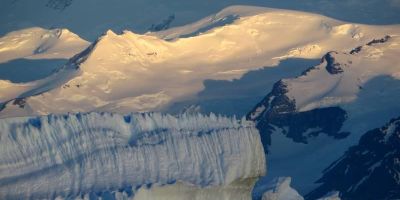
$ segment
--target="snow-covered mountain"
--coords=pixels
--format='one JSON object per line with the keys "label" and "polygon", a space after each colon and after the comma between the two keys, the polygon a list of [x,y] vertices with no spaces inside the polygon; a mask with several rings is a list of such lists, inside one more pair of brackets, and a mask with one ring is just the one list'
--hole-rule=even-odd
{"label": "snow-covered mountain", "polygon": [[36,27],[12,32],[0,38],[0,63],[22,58],[29,59],[46,59],[63,58],[68,59],[87,48],[89,46],[89,42],[85,41],[75,34],[66,29],[56,29],[48,30]]}
{"label": "snow-covered mountain", "polygon": [[189,1],[181,0],[170,0],[167,2],[163,0],[118,0],[116,1],[104,0],[2,0],[0,5],[0,36],[10,32],[31,27],[41,27],[47,29],[52,29],[55,27],[61,27],[66,28],[88,40],[93,41],[102,33],[109,29],[118,32],[126,29],[141,33],[145,32],[154,25],[158,25],[169,19],[169,16],[175,16],[170,26],[179,26],[187,24],[203,18],[229,6],[236,5],[248,5],[306,11],[307,12],[318,13],[338,19],[357,23],[374,24],[395,24],[400,23],[400,18],[399,11],[400,5],[397,0],[358,0],[334,2],[323,0],[305,0],[301,2],[295,2],[291,0],[282,0],[278,1],[274,0],[221,0],[217,1],[203,0],[193,0]]}
{"label": "snow-covered mountain", "polygon": [[[27,16],[32,12],[38,15],[33,24],[44,28],[29,28],[9,33],[0,39],[0,62],[9,63],[21,60],[36,60],[69,59],[49,76],[31,82],[6,80],[0,80],[0,119],[0,148],[0,198],[65,198],[88,199],[94,198],[141,199],[187,199],[193,195],[199,199],[249,199],[252,186],[258,177],[264,174],[265,159],[259,136],[252,124],[215,116],[206,117],[195,114],[204,111],[201,104],[189,104],[200,101],[199,94],[205,94],[211,82],[232,83],[230,96],[225,96],[224,86],[213,92],[219,94],[204,97],[219,107],[227,100],[240,101],[242,96],[251,97],[254,102],[261,100],[248,115],[247,119],[254,121],[261,134],[261,140],[268,154],[269,174],[257,183],[253,192],[255,199],[267,198],[279,199],[288,197],[302,199],[301,195],[314,191],[323,199],[337,199],[341,188],[320,186],[314,182],[319,179],[327,166],[336,160],[368,130],[381,126],[400,112],[400,66],[397,58],[400,53],[400,25],[378,26],[350,23],[311,13],[249,6],[232,6],[193,23],[179,27],[173,27],[184,21],[179,13],[156,12],[162,8],[153,7],[157,14],[134,12],[131,5],[150,2],[134,1],[126,3],[99,0],[92,15],[87,15],[87,9],[95,1],[47,0],[36,1],[14,0],[12,4],[0,5],[0,10],[27,10]],[[240,81],[263,69],[277,68],[290,60],[300,65],[294,70],[282,70],[267,76],[264,89],[254,80]],[[0,19],[16,23],[4,23],[4,30],[27,27],[26,20],[12,14]],[[157,114],[125,114],[133,112],[159,111],[172,113],[174,108],[185,115],[177,117]],[[292,75],[304,68],[303,64],[321,58],[321,63],[297,75]],[[143,34],[120,30],[131,29],[134,22],[141,23],[141,32],[154,31]],[[91,44],[80,38],[92,38],[105,29],[110,29]],[[65,27],[78,32],[79,36],[65,29],[51,29],[53,20],[58,21],[56,27]],[[278,179],[270,185],[272,178],[292,177],[292,185],[300,194],[290,187],[290,179]],[[116,16],[100,13],[104,10],[119,10]],[[327,185],[335,183],[328,173],[324,177]],[[86,27],[83,34],[81,28],[94,21],[93,29]],[[251,94],[251,88],[257,85],[257,96]],[[189,102],[186,108],[174,106],[183,102]],[[93,112],[88,114],[64,114],[71,112]],[[48,18],[41,22],[41,13]],[[226,113],[243,113],[244,108],[240,112],[230,111]]]}
{"label": "snow-covered mountain", "polygon": [[307,199],[314,199],[327,191],[332,190],[339,191],[342,199],[360,200],[379,199],[386,200],[399,199],[400,197],[400,132],[400,118],[395,118],[381,128],[374,129],[364,134],[357,145],[353,146],[338,160],[325,170],[322,177],[318,182],[322,184],[316,189],[307,195]]}
{"label": "snow-covered mountain", "polygon": [[[397,35],[392,37],[388,35],[382,38],[373,40],[362,46],[358,46],[349,52],[340,53],[335,51],[329,52],[323,56],[320,65],[308,69],[300,76],[295,78],[282,80],[276,83],[272,90],[262,102],[260,102],[248,116],[249,119],[256,121],[260,129],[266,131],[266,138],[274,130],[276,126],[280,128],[287,127],[286,136],[297,142],[307,143],[307,138],[318,136],[318,134],[323,133],[336,138],[342,138],[347,136],[348,132],[340,132],[342,126],[347,117],[347,112],[339,106],[356,100],[358,94],[366,83],[375,77],[386,75],[398,79],[400,67],[396,60],[398,53],[400,53],[399,44],[400,39]],[[270,139],[266,142],[270,144]]]}
{"label": "snow-covered mountain", "polygon": [[265,159],[259,134],[252,123],[213,115],[208,116],[198,115],[183,115],[176,117],[154,113],[122,115],[106,113],[51,115],[40,117],[9,118],[0,120],[0,199],[95,199],[171,199],[251,199],[251,190],[258,177],[265,174]]}
{"label": "snow-covered mountain", "polygon": [[[293,185],[303,195],[319,185],[314,183],[320,176],[323,170],[343,153],[349,147],[357,142],[363,133],[373,128],[381,126],[388,120],[398,115],[400,108],[398,103],[400,99],[400,83],[398,74],[400,70],[398,61],[400,39],[396,34],[373,39],[363,45],[357,46],[350,50],[344,51],[331,51],[323,56],[320,64],[307,70],[303,74],[293,78],[280,80],[274,86],[272,90],[248,115],[248,119],[254,120],[261,133],[263,142],[268,153],[269,167],[269,177],[264,178],[256,189],[262,191],[263,184],[273,177],[288,176],[293,177]],[[296,166],[295,171],[292,166]]]}
{"label": "snow-covered mountain", "polygon": [[[1,113],[1,117],[32,115],[55,113],[90,111],[94,110],[123,112],[165,110],[172,103],[192,98],[203,88],[203,81],[207,79],[219,79],[228,80],[239,77],[250,70],[266,66],[276,66],[280,60],[291,58],[316,58],[333,49],[349,49],[376,38],[380,38],[387,34],[394,35],[400,32],[398,26],[370,26],[354,24],[349,24],[318,15],[293,11],[270,9],[256,7],[234,6],[226,9],[217,14],[218,19],[230,16],[240,16],[233,22],[221,27],[215,27],[200,35],[196,34],[188,38],[178,38],[208,25],[207,20],[181,27],[171,29],[154,34],[140,35],[127,31],[119,35],[111,31],[107,32],[83,52],[72,58],[65,68],[69,69],[76,68],[75,72],[67,73],[63,70],[53,76],[57,76],[57,84],[51,86],[52,82],[47,82],[2,96],[3,103],[9,101]],[[11,99],[23,99],[23,105],[18,104]],[[60,73],[68,74],[67,78],[61,78]],[[280,41],[276,38],[287,38]],[[55,80],[50,76],[47,80]],[[161,38],[171,39],[167,41]]]}
{"label": "snow-covered mountain", "polygon": [[[64,78],[69,79],[66,75],[65,70],[57,75],[48,78],[54,71],[62,67],[63,60],[67,60],[88,47],[89,43],[67,29],[57,29],[47,30],[36,27],[12,32],[0,38],[0,76],[3,80],[0,79],[0,108],[6,102],[18,96],[22,97],[24,92],[31,90],[36,90],[39,88],[46,90],[49,86],[54,87],[58,81],[64,82]],[[27,82],[23,80],[37,80],[35,81]],[[22,82],[14,82],[14,80],[22,80]]]}

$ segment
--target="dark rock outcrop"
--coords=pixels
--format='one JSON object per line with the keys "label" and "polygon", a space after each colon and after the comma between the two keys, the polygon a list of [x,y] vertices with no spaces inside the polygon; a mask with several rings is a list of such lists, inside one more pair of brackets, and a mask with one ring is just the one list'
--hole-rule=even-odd
{"label": "dark rock outcrop", "polygon": [[[326,65],[326,70],[331,74],[338,74],[343,72],[343,68],[340,66],[344,64],[337,62],[334,56],[338,54],[337,52],[331,51],[333,52],[328,52],[328,53],[324,55],[323,60],[325,60],[327,64]],[[344,65],[346,65],[345,63]]]}
{"label": "dark rock outcrop", "polygon": [[262,141],[266,150],[271,144],[271,135],[275,130],[277,128],[282,128],[284,134],[295,142],[302,143],[307,143],[309,137],[315,137],[322,133],[326,134],[335,138],[344,138],[350,133],[340,132],[342,126],[347,117],[347,115],[345,111],[339,107],[331,107],[314,109],[309,111],[301,112],[296,111],[295,100],[289,98],[286,94],[288,91],[287,85],[281,80],[275,84],[271,92],[247,115],[247,119],[255,121],[256,125],[260,132]]}
{"label": "dark rock outcrop", "polygon": [[[378,39],[374,39],[366,44],[368,46],[372,46],[376,44],[383,43],[387,42],[391,37],[392,36],[386,35],[385,37]],[[351,54],[353,55],[358,53],[362,50],[363,46],[359,46],[355,48],[350,51],[350,55]]]}
{"label": "dark rock outcrop", "polygon": [[375,44],[384,43],[388,41],[391,37],[388,35],[386,35],[386,36],[380,39],[374,39],[368,43],[366,44],[369,46],[371,46]]}
{"label": "dark rock outcrop", "polygon": [[388,124],[383,127],[369,131],[362,136],[358,144],[352,147],[337,161],[324,171],[322,178],[317,182],[322,184],[306,196],[307,199],[315,199],[330,191],[339,191],[340,195],[343,200],[387,200],[400,199],[400,117],[392,120]]}

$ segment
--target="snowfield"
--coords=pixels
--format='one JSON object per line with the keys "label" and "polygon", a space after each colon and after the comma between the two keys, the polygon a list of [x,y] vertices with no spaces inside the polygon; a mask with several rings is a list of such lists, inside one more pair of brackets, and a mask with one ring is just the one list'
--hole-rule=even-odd
{"label": "snowfield", "polygon": [[67,29],[56,29],[48,30],[37,27],[29,28],[12,32],[0,38],[0,63],[2,63],[16,59],[22,58],[33,59],[41,59],[64,58],[68,59],[88,47],[89,43]]}
{"label": "snowfield", "polygon": [[[289,176],[293,178],[293,186],[302,194],[306,194],[319,185],[315,181],[319,179],[328,165],[336,160],[350,147],[355,144],[366,131],[381,126],[392,118],[398,116],[400,109],[399,104],[400,98],[399,94],[400,82],[397,75],[400,70],[400,66],[398,61],[400,38],[397,34],[374,39],[347,51],[331,51],[323,56],[320,64],[313,67],[296,77],[280,80],[275,87],[249,114],[249,118],[258,121],[258,126],[263,138],[270,141],[269,166],[269,174],[261,182],[256,190],[258,195],[266,183],[273,177]],[[292,169],[295,164],[296,170]]]}
{"label": "snowfield", "polygon": [[[347,104],[357,99],[358,93],[368,81],[379,76],[387,76],[399,79],[398,74],[400,70],[400,65],[398,62],[398,56],[400,52],[400,39],[399,35],[389,36],[375,39],[382,42],[373,42],[373,40],[365,45],[358,46],[359,50],[355,49],[349,52],[330,52],[323,58],[323,62],[318,66],[308,72],[304,75],[296,78],[284,81],[288,86],[288,98],[295,99],[296,105],[296,109],[300,111],[307,111],[316,108],[326,107]],[[329,68],[336,67],[338,72],[330,72]]]}
{"label": "snowfield", "polygon": [[[291,58],[319,58],[327,52],[333,50],[348,51],[375,38],[380,38],[386,35],[398,35],[400,31],[399,26],[370,26],[358,24],[350,24],[319,15],[294,11],[243,6],[233,6],[225,9],[211,19],[207,18],[196,23],[162,32],[141,35],[128,31],[118,34],[108,31],[87,49],[73,58],[64,68],[69,69],[76,68],[77,70],[66,78],[60,78],[60,74],[55,74],[58,84],[54,84],[50,81],[10,93],[1,91],[3,102],[23,98],[25,103],[21,106],[9,101],[0,115],[2,117],[50,114],[48,113],[81,112],[99,110],[126,113],[134,111],[158,111],[166,110],[172,104],[179,101],[195,98],[196,94],[203,89],[203,81],[207,79],[229,80],[240,77],[248,71],[266,66],[276,66],[280,60]],[[216,21],[234,16],[235,20],[230,23],[206,29]],[[378,62],[386,56],[371,56]],[[395,51],[389,55],[395,55],[396,43],[392,47]],[[204,28],[203,34],[197,31]],[[52,81],[56,78],[48,77]],[[190,33],[194,34],[186,37]]]}
{"label": "snowfield", "polygon": [[259,134],[252,123],[213,115],[208,116],[198,115],[183,115],[176,117],[154,113],[121,115],[108,113],[92,113],[82,114],[72,114],[0,119],[0,199],[76,199],[98,197],[107,198],[111,196],[120,199],[186,199],[190,197],[196,199],[251,199],[251,190],[258,177],[266,174],[265,157]]}
{"label": "snowfield", "polygon": [[[116,16],[98,15],[101,10],[108,9],[110,2],[102,1],[93,16],[81,17],[92,1],[51,0],[42,5],[33,2],[8,0],[8,5],[0,9],[23,10],[28,6],[41,7],[33,13],[52,8],[50,16],[58,16],[65,28],[26,28],[8,33],[0,37],[0,65],[22,60],[34,61],[60,59],[66,64],[58,66],[50,75],[31,81],[16,81],[0,77],[0,199],[244,199],[283,200],[303,200],[303,196],[319,186],[315,181],[322,176],[325,168],[359,140],[365,131],[381,126],[400,112],[400,25],[368,25],[336,20],[322,15],[298,11],[248,6],[231,6],[191,24],[174,28],[171,24],[188,20],[167,12],[167,19],[151,26],[156,32],[148,32],[142,27],[135,32],[124,22],[148,24],[166,13],[160,13],[129,21],[136,13],[127,5],[128,12]],[[225,111],[222,104],[234,101],[236,106],[224,108],[249,112],[248,119],[255,122],[198,113]],[[338,200],[340,195],[334,188],[327,188],[317,197]],[[5,19],[18,19],[18,24],[5,24],[5,30],[23,27],[26,20],[10,14]],[[239,97],[251,97],[253,101],[261,101],[252,111],[243,111],[248,99]],[[53,19],[40,20],[40,16],[31,20],[53,27]],[[265,150],[268,146],[268,176],[264,176],[266,172]],[[84,24],[100,20],[89,30]],[[282,69],[285,61],[296,67]],[[92,38],[97,38],[90,43],[81,38]],[[176,116],[157,113],[183,113]],[[97,37],[99,30],[107,30],[101,36]],[[203,104],[215,109],[203,110]],[[78,33],[67,30],[73,26]],[[160,7],[151,11],[166,10]],[[109,10],[118,8],[117,4]],[[269,69],[261,73],[260,69]]]}

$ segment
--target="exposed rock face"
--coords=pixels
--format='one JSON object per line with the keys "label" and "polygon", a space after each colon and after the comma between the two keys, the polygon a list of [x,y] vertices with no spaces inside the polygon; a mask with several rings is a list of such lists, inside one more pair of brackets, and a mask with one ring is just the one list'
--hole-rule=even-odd
{"label": "exposed rock face", "polygon": [[339,54],[336,52],[328,52],[323,58],[326,62],[327,63],[325,69],[331,74],[338,74],[343,72],[343,68],[342,68],[340,63],[336,62],[335,58],[333,54]]}
{"label": "exposed rock face", "polygon": [[[374,39],[366,44],[368,46],[372,46],[376,44],[383,43],[387,42],[391,37],[392,36],[386,35],[385,37],[378,39]],[[350,54],[354,54],[353,55],[358,53],[362,50],[363,46],[359,46],[355,48],[350,51]]]}
{"label": "exposed rock face", "polygon": [[376,44],[383,43],[387,42],[391,37],[392,36],[387,35],[384,37],[379,39],[375,39],[371,41],[368,43],[366,44],[369,46]]}
{"label": "exposed rock face", "polygon": [[[340,132],[342,126],[347,117],[347,112],[337,105],[339,105],[357,97],[353,96],[343,97],[353,91],[356,92],[363,88],[360,80],[365,77],[359,78],[353,77],[354,71],[359,66],[353,66],[353,59],[359,62],[359,58],[355,58],[350,55],[360,53],[364,47],[374,46],[388,41],[391,37],[388,35],[380,39],[375,39],[362,46],[357,47],[349,53],[339,53],[335,51],[328,52],[323,56],[319,65],[310,68],[303,72],[300,76],[289,79],[280,80],[274,86],[272,90],[247,116],[248,119],[255,121],[262,135],[265,146],[271,145],[270,137],[276,128],[280,128],[286,136],[296,142],[307,143],[309,137],[314,137],[322,133],[326,134],[335,138],[343,138],[349,135],[349,132]],[[354,79],[358,79],[359,85],[343,85],[348,82],[355,83]]]}
{"label": "exposed rock face", "polygon": [[377,199],[388,200],[400,198],[400,122],[400,118],[391,120],[388,124],[383,127],[372,130],[363,135],[357,145],[350,148],[341,158],[326,169],[322,178],[317,182],[322,184],[306,196],[307,199],[314,199],[329,191],[335,190],[339,191],[342,199],[347,200],[373,200]]}
{"label": "exposed rock face", "polygon": [[265,147],[271,145],[271,135],[274,131],[276,127],[283,128],[285,135],[289,138],[296,142],[307,143],[307,138],[316,136],[321,133],[323,133],[336,138],[341,138],[345,137],[349,134],[340,132],[341,127],[347,116],[345,111],[339,107],[333,107],[314,109],[309,111],[301,112],[296,111],[295,100],[289,98],[286,94],[288,91],[287,85],[281,80],[275,84],[272,90],[247,116],[247,118],[256,122],[257,126],[261,133],[263,143]]}

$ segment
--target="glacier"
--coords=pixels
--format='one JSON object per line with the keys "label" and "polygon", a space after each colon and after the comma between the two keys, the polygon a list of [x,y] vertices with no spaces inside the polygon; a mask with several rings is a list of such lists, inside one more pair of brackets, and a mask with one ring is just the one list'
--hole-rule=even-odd
{"label": "glacier", "polygon": [[198,199],[251,199],[251,190],[258,177],[266,174],[266,160],[259,133],[252,122],[214,115],[186,114],[175,116],[156,113],[134,113],[123,115],[112,113],[91,112],[93,113],[81,113],[0,119],[0,199]]}

